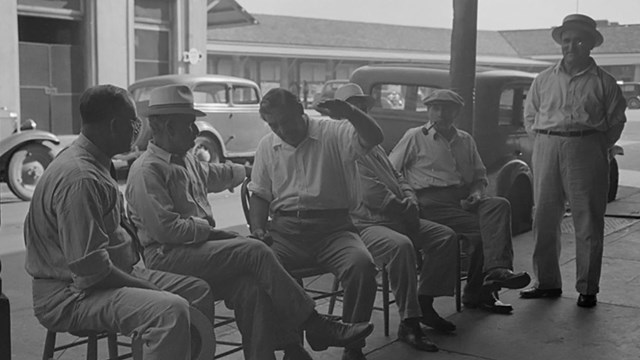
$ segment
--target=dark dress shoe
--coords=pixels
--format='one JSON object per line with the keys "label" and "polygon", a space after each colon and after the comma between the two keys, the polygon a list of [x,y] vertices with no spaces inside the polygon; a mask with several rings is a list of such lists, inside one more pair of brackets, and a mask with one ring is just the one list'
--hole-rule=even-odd
{"label": "dark dress shoe", "polygon": [[548,289],[541,289],[535,287],[527,289],[520,292],[520,297],[525,299],[544,298],[556,298],[562,296],[562,289],[558,288]]}
{"label": "dark dress shoe", "polygon": [[591,308],[597,305],[597,298],[595,294],[593,295],[586,295],[580,294],[577,301],[577,305],[581,307],[590,308]]}
{"label": "dark dress shoe", "polygon": [[500,301],[497,291],[490,291],[481,296],[481,300],[477,302],[463,302],[464,306],[468,308],[475,309],[479,309],[494,313],[501,314],[509,314],[513,311],[513,307],[509,304],[506,304]]}
{"label": "dark dress shoe", "polygon": [[492,270],[485,276],[483,286],[490,286],[494,290],[499,290],[500,288],[515,289],[519,289],[523,288],[529,284],[531,280],[531,278],[527,272],[521,272],[515,273],[509,269],[503,268],[498,268]]}
{"label": "dark dress shoe", "polygon": [[302,345],[298,344],[290,344],[285,347],[283,360],[313,360],[310,354],[306,351]]}
{"label": "dark dress shoe", "polygon": [[456,325],[453,323],[441,317],[434,310],[425,314],[420,318],[420,322],[425,325],[439,331],[443,332],[448,333],[452,332],[456,330]]}
{"label": "dark dress shoe", "polygon": [[311,348],[315,351],[320,351],[325,350],[329,347],[345,347],[348,345],[364,339],[373,331],[373,324],[367,322],[357,323],[344,323],[340,321],[335,321],[321,315],[315,314],[311,320],[307,322],[305,327],[306,333],[306,338]]}
{"label": "dark dress shoe", "polygon": [[403,321],[399,324],[398,333],[398,339],[403,342],[408,344],[417,349],[422,351],[433,352],[437,352],[439,349],[433,342],[429,340],[423,332],[419,324],[410,325]]}
{"label": "dark dress shoe", "polygon": [[342,360],[366,360],[366,356],[363,353],[361,348],[345,348],[344,352],[343,353]]}

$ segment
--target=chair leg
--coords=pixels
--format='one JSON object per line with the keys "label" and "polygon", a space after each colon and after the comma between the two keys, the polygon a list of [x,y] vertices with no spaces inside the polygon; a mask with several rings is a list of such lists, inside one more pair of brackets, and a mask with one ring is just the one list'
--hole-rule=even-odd
{"label": "chair leg", "polygon": [[56,339],[56,332],[48,330],[46,336],[44,349],[43,354],[43,360],[49,360],[53,359]]}
{"label": "chair leg", "polygon": [[456,259],[456,284],[455,299],[456,311],[461,313],[461,262],[460,241],[460,237],[456,237],[456,250],[457,254]]}
{"label": "chair leg", "polygon": [[384,335],[389,337],[389,284],[388,273],[386,268],[386,264],[383,264],[382,269],[382,284],[383,306],[384,330]]}
{"label": "chair leg", "polygon": [[328,313],[330,315],[332,315],[334,310],[337,298],[337,294],[336,294],[340,286],[339,279],[335,276],[332,288],[332,292],[333,294],[330,298]]}
{"label": "chair leg", "polygon": [[107,336],[109,360],[117,360],[119,355],[118,352],[118,347],[117,334],[115,333],[109,333]]}
{"label": "chair leg", "polygon": [[89,360],[97,360],[97,354],[98,350],[97,347],[98,343],[98,339],[96,334],[92,334],[88,336],[87,348],[87,352],[86,359]]}

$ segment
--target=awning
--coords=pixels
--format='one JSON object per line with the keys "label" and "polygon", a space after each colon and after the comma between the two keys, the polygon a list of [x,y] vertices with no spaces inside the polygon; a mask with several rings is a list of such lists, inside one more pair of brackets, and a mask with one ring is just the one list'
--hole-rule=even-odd
{"label": "awning", "polygon": [[257,20],[240,5],[234,0],[208,0],[207,11],[207,24],[208,28],[232,27],[257,24]]}

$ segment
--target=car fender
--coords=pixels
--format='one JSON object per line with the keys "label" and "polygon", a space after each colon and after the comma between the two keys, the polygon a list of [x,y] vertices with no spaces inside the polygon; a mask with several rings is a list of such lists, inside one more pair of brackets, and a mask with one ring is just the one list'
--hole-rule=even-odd
{"label": "car fender", "polygon": [[531,169],[527,163],[519,159],[513,159],[504,164],[497,172],[496,179],[496,185],[495,187],[497,196],[506,197],[512,185],[519,176],[525,176],[529,179],[529,184],[533,184],[532,179],[533,178]]}
{"label": "car fender", "polygon": [[14,133],[4,139],[0,140],[0,157],[12,152],[18,147],[23,144],[31,142],[41,142],[48,141],[57,145],[61,143],[58,137],[51,133],[45,131],[39,130],[26,130],[18,133]]}
{"label": "car fender", "polygon": [[213,136],[218,142],[222,151],[222,153],[225,157],[228,155],[227,152],[226,147],[221,135],[218,130],[209,123],[205,121],[200,120],[196,120],[195,124],[198,128],[199,134],[207,134]]}

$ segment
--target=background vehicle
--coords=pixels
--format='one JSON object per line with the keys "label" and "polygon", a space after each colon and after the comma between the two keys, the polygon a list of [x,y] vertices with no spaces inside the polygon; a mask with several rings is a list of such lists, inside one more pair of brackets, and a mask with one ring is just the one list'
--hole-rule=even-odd
{"label": "background vehicle", "polygon": [[[473,120],[467,125],[461,124],[460,128],[473,135],[489,176],[489,193],[507,198],[512,204],[512,229],[515,234],[531,229],[533,199],[531,161],[533,144],[523,125],[524,102],[529,88],[536,74],[511,70],[498,70],[486,68],[478,68],[476,72],[475,107]],[[382,128],[385,135],[383,146],[388,153],[408,129],[422,125],[426,120],[426,109],[421,100],[435,89],[448,88],[450,83],[448,68],[433,68],[422,65],[401,64],[366,65],[354,71],[351,77],[351,81],[360,85],[365,93],[372,95],[377,100],[370,112]],[[611,162],[609,199],[614,200],[617,191],[618,168],[614,157]],[[402,106],[387,107],[383,98],[391,91],[398,92],[403,100]],[[616,147],[614,153],[621,153],[621,147]]]}
{"label": "background vehicle", "polygon": [[54,150],[46,143],[59,144],[59,140],[55,135],[45,131],[37,130],[35,121],[29,119],[20,124],[16,113],[10,111],[5,107],[0,107],[0,121],[13,121],[15,130],[10,135],[0,140],[0,181],[7,183],[11,191],[19,198],[23,200],[31,200],[36,185],[44,171],[54,158]]}
{"label": "background vehicle", "polygon": [[[259,140],[270,131],[267,124],[259,117],[259,104],[261,97],[260,89],[253,81],[241,78],[217,75],[182,75],[167,75],[147,78],[136,82],[129,87],[138,107],[138,111],[143,119],[143,125],[141,133],[134,146],[139,152],[145,150],[151,134],[147,119],[142,116],[147,110],[150,91],[158,87],[173,84],[180,84],[188,86],[194,94],[194,104],[196,108],[206,113],[206,117],[197,118],[196,124],[200,132],[196,140],[194,151],[202,161],[221,162],[228,160],[239,163],[252,162]],[[135,154],[124,157],[130,162],[138,156]]]}
{"label": "background vehicle", "polygon": [[333,98],[336,90],[341,86],[349,82],[349,80],[345,79],[337,79],[331,80],[326,81],[322,87],[321,92],[314,94],[313,102],[312,103],[311,108],[315,108],[318,103],[324,100],[331,99]]}
{"label": "background vehicle", "polygon": [[627,101],[628,109],[636,109],[640,108],[640,83],[636,82],[628,82],[619,84],[623,93],[623,95]]}

